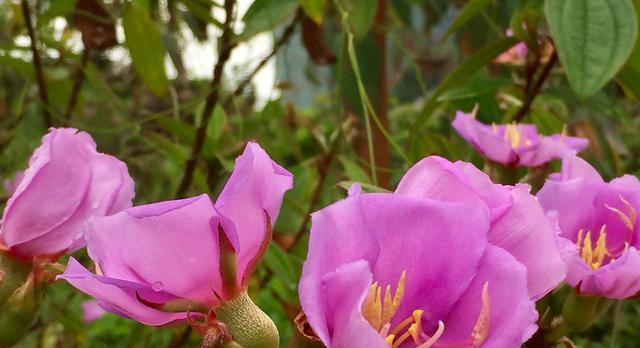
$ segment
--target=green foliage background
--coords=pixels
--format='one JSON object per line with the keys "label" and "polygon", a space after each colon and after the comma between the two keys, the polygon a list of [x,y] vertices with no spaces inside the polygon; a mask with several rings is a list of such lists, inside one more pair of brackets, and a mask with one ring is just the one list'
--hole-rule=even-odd
{"label": "green foliage background", "polygon": [[[639,104],[640,86],[640,47],[637,41],[638,0],[365,0],[255,0],[245,14],[234,11],[231,43],[240,45],[261,33],[273,35],[277,80],[271,100],[258,101],[253,84],[243,85],[259,62],[235,70],[225,69],[220,84],[211,86],[212,77],[198,78],[187,72],[193,58],[184,54],[185,30],[198,40],[211,43],[226,28],[222,0],[131,0],[93,1],[51,0],[29,1],[49,105],[40,97],[21,1],[0,1],[0,178],[9,179],[27,164],[28,158],[46,130],[45,110],[56,127],[66,124],[92,133],[100,151],[112,154],[126,162],[136,183],[136,204],[173,199],[192,151],[210,91],[218,87],[221,96],[203,128],[206,136],[187,195],[208,192],[215,198],[247,140],[257,140],[275,160],[295,174],[295,189],[287,194],[275,231],[274,240],[250,286],[251,296],[276,321],[285,343],[292,333],[292,320],[299,311],[296,286],[306,251],[308,214],[344,196],[350,182],[361,182],[367,190],[392,189],[403,172],[418,159],[434,153],[452,160],[467,160],[483,168],[483,160],[449,126],[457,110],[479,109],[478,117],[485,122],[508,123],[524,109],[523,121],[536,124],[544,134],[559,133],[566,124],[570,133],[589,138],[591,144],[583,155],[607,178],[640,172]],[[30,334],[18,347],[197,347],[197,335],[186,336],[183,328],[149,328],[110,314],[93,323],[83,323],[79,304],[87,298],[62,282],[51,285]],[[616,303],[592,331],[571,337],[581,347],[636,347],[640,336],[640,305],[634,300]],[[517,64],[494,64],[494,58],[520,41],[526,42],[530,53]],[[551,59],[544,47],[554,41],[560,62],[550,66],[548,77],[541,72]],[[112,51],[124,48],[130,60],[115,60]],[[165,60],[178,72],[171,78],[165,69]],[[54,22],[64,17],[65,28],[54,29]],[[124,35],[109,36],[117,26]],[[540,90],[533,86],[542,77]]]}

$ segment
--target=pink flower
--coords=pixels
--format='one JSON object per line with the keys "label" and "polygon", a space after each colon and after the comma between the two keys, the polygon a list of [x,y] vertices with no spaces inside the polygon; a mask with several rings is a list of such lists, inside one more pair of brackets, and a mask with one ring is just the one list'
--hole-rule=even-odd
{"label": "pink flower", "polygon": [[4,211],[0,235],[0,242],[10,248],[9,252],[17,256],[27,258],[35,255],[50,254],[66,251],[72,251],[84,246],[83,224],[89,217],[110,215],[131,206],[131,202],[134,195],[134,183],[128,174],[126,165],[114,157],[96,151],[96,145],[89,134],[69,128],[52,128],[43,138],[41,147],[36,149],[29,162],[29,167],[17,183]]}
{"label": "pink flower", "polygon": [[640,183],[635,176],[625,175],[607,183],[600,176],[587,162],[572,154],[568,154],[563,159],[561,172],[552,175],[539,192],[538,197],[544,209],[557,216],[558,225],[565,240],[564,255],[568,270],[566,281],[577,289],[578,293],[620,299],[636,296],[640,291],[640,229],[638,221],[638,211],[640,211]]}
{"label": "pink flower", "polygon": [[351,196],[314,213],[308,252],[299,289],[301,304],[310,326],[328,348],[351,348],[356,347],[379,348],[399,347],[406,348],[453,347],[457,348],[488,347],[517,348],[536,331],[536,311],[527,289],[527,269],[505,250],[488,242],[487,237],[490,226],[489,212],[481,205],[465,202],[454,203],[389,193],[363,194],[351,189]]}
{"label": "pink flower", "polygon": [[566,152],[581,151],[588,145],[588,139],[568,136],[564,133],[547,136],[540,135],[537,131],[536,126],[532,124],[485,125],[475,119],[475,110],[471,113],[458,112],[452,124],[453,128],[479,152],[488,159],[509,166],[527,166],[532,167],[541,165],[553,159],[562,157]]}
{"label": "pink flower", "polygon": [[[258,144],[249,143],[244,152],[236,161],[236,166],[215,205],[206,194],[185,199],[138,206],[108,217],[95,217],[88,222],[88,253],[96,264],[97,275],[90,272],[72,258],[61,277],[80,290],[96,298],[104,309],[147,325],[157,326],[186,319],[190,315],[203,316],[212,308],[216,308],[224,301],[234,297],[245,288],[250,275],[264,252],[270,238],[271,224],[276,220],[285,191],[292,187],[292,175],[270,159]],[[230,251],[236,259],[237,267],[233,279],[224,278],[228,271],[221,266]]]}

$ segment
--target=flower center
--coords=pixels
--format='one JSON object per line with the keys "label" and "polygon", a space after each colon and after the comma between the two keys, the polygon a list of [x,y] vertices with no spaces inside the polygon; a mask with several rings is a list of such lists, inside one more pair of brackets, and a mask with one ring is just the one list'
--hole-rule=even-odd
{"label": "flower center", "polygon": [[[512,148],[516,148],[522,144],[527,145],[525,146],[531,145],[531,140],[527,139],[523,134],[521,130],[519,125],[515,123],[505,125],[503,137],[508,141]],[[493,133],[497,134],[500,133],[496,125],[492,124]]]}
{"label": "flower center", "polygon": [[600,268],[605,262],[605,257],[609,257],[611,262],[629,248],[629,242],[632,238],[637,216],[637,212],[629,202],[620,195],[619,198],[625,207],[627,213],[605,204],[605,207],[616,214],[622,221],[627,230],[627,234],[625,239],[624,246],[620,249],[612,252],[607,248],[606,243],[607,236],[606,229],[606,224],[602,225],[594,247],[591,238],[591,231],[588,230],[585,237],[583,228],[579,230],[576,243],[580,257],[594,270]]}
{"label": "flower center", "polygon": [[[392,296],[391,286],[387,285],[384,289],[376,281],[371,285],[368,295],[364,302],[362,312],[364,317],[370,324],[384,339],[391,348],[397,348],[412,339],[415,348],[431,348],[444,332],[445,326],[442,321],[438,321],[438,327],[432,335],[428,335],[423,329],[422,320],[423,310],[419,309],[414,310],[410,316],[398,323],[395,327],[391,328],[391,321],[394,317],[404,297],[406,278],[406,270],[401,276]],[[488,283],[484,283],[482,294],[482,306],[479,316],[468,340],[446,345],[453,347],[472,347],[476,348],[481,346],[488,336],[489,332],[489,306]]]}

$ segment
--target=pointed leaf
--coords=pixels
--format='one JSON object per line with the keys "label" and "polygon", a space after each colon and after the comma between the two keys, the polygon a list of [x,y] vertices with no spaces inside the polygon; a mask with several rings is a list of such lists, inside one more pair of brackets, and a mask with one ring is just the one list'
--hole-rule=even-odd
{"label": "pointed leaf", "polygon": [[133,65],[136,71],[151,91],[158,95],[163,95],[167,91],[168,83],[164,67],[165,55],[160,32],[146,10],[136,2],[132,2],[123,13],[122,24],[126,39],[125,44],[130,53]]}
{"label": "pointed leaf", "polygon": [[554,39],[560,60],[566,71],[569,82],[576,94],[581,98],[585,98],[595,93],[607,83],[620,69],[631,53],[637,37],[637,21],[633,4],[630,0],[547,0],[545,6],[545,14]]}

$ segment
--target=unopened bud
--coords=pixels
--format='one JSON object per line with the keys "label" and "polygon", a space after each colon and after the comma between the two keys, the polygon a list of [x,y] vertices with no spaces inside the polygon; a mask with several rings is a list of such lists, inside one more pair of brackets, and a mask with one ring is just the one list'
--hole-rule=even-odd
{"label": "unopened bud", "polygon": [[575,331],[577,332],[585,330],[595,323],[595,321],[601,317],[613,302],[609,298],[590,296],[582,296],[572,291],[564,302],[562,313],[565,322],[571,331]]}

